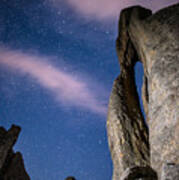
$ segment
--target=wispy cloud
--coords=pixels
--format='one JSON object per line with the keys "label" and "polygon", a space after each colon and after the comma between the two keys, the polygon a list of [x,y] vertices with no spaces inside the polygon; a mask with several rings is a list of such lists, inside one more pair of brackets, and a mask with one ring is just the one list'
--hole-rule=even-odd
{"label": "wispy cloud", "polygon": [[[155,11],[161,8],[178,2],[178,0],[163,1],[149,0],[105,0],[66,0],[67,3],[78,12],[79,12],[89,17],[95,17],[99,19],[106,19],[119,17],[118,16],[121,10],[127,7],[135,5],[140,5],[151,9]],[[61,0],[48,0],[58,3],[60,3]]]}
{"label": "wispy cloud", "polygon": [[106,107],[103,105],[98,96],[97,90],[90,90],[89,87],[88,81],[83,80],[79,78],[81,77],[75,78],[73,75],[63,71],[61,69],[54,66],[50,64],[50,58],[48,57],[35,56],[30,54],[24,53],[20,51],[12,50],[2,47],[0,49],[0,64],[12,69],[19,73],[26,75],[29,75],[29,77],[34,78],[38,81],[40,85],[44,87],[50,91],[58,102],[67,105],[72,106],[76,106],[81,108],[85,108],[91,111],[102,115],[106,114]]}

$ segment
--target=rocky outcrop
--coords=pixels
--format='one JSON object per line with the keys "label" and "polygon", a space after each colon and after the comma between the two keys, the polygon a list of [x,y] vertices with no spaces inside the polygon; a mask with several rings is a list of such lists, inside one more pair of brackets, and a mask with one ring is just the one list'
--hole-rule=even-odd
{"label": "rocky outcrop", "polygon": [[[147,128],[145,124],[140,110],[138,101],[137,96],[137,92],[135,92],[136,96],[130,96],[130,88],[125,87],[125,83],[127,83],[129,79],[129,74],[128,77],[119,76],[119,78],[115,80],[110,100],[109,107],[107,126],[108,130],[108,140],[110,148],[114,166],[113,179],[118,179],[125,170],[130,167],[137,166],[143,166],[150,165],[149,153],[148,134]],[[129,82],[128,86],[134,85],[133,90],[135,89],[134,82]],[[130,112],[130,106],[133,106],[132,110]],[[128,107],[128,101],[132,101],[131,102]]]}
{"label": "rocky outcrop", "polygon": [[12,150],[13,146],[17,140],[18,136],[20,132],[20,127],[14,125],[7,131],[2,127],[0,127],[0,180],[30,180],[30,179],[24,167],[23,159],[21,153],[19,152],[14,153],[13,148]]}
{"label": "rocky outcrop", "polygon": [[179,164],[177,165],[173,163],[167,163],[163,165],[162,171],[161,180],[178,180],[179,178]]}
{"label": "rocky outcrop", "polygon": [[[107,125],[109,145],[113,162],[114,169],[113,176],[113,180],[119,180],[121,176],[125,179],[135,176],[133,169],[138,168],[142,168],[144,173],[146,168],[150,166],[151,172],[155,174],[152,168],[158,173],[158,178],[163,174],[163,180],[171,172],[178,170],[179,158],[179,103],[179,73],[178,69],[179,65],[179,4],[161,10],[153,15],[150,10],[137,6],[125,9],[121,13],[119,23],[119,32],[116,44],[121,71],[119,76],[114,82],[109,104]],[[146,113],[146,117],[149,128],[146,125],[140,109],[138,97],[136,90],[134,76],[134,64],[140,60],[143,64],[144,69],[143,96],[144,108]],[[174,164],[171,168],[161,168],[166,164]],[[145,179],[149,178],[142,174],[140,178]],[[178,173],[172,173],[179,179]],[[157,178],[153,176],[153,180]]]}
{"label": "rocky outcrop", "polygon": [[157,179],[157,175],[155,171],[150,167],[148,166],[144,167],[140,167],[136,166],[135,167],[129,168],[126,169],[122,175],[120,179],[123,180],[155,180]]}
{"label": "rocky outcrop", "polygon": [[68,177],[64,180],[76,180],[74,177],[70,176],[71,177]]}

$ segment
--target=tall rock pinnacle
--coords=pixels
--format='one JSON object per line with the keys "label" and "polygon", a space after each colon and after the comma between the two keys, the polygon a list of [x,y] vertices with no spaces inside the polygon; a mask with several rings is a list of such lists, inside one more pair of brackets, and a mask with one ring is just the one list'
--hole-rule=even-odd
{"label": "tall rock pinnacle", "polygon": [[[166,174],[161,178],[167,178],[166,172],[171,168],[170,163],[174,169],[178,170],[179,158],[179,100],[179,38],[179,4],[161,10],[153,15],[150,10],[137,6],[132,7],[125,9],[121,12],[119,23],[119,32],[116,44],[121,71],[119,77],[115,80],[109,102],[108,118],[107,122],[108,138],[114,169],[113,176],[113,180],[126,179],[130,177],[148,179],[157,179],[155,172],[156,171],[160,180],[161,174]],[[143,94],[143,102],[147,121],[149,128],[147,127],[141,112],[134,78],[134,64],[140,60],[143,64],[144,69]]]}

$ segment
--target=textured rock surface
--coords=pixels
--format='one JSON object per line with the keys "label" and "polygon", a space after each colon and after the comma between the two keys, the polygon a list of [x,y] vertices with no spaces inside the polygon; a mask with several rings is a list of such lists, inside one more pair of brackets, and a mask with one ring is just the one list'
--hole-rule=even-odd
{"label": "textured rock surface", "polygon": [[22,156],[19,152],[15,153],[13,152],[12,148],[16,141],[20,132],[20,127],[13,125],[7,132],[4,128],[0,127],[0,180],[30,180],[29,176],[28,175],[25,170],[23,161]]}
{"label": "textured rock surface", "polygon": [[157,180],[157,174],[152,168],[145,166],[147,167],[134,167],[126,169],[126,170],[123,174],[121,178],[121,180]]}
{"label": "textured rock surface", "polygon": [[170,163],[167,163],[163,165],[162,173],[161,178],[161,180],[178,180],[179,178],[179,163],[178,165]]}
{"label": "textured rock surface", "polygon": [[151,159],[152,164],[153,168],[157,170],[160,176],[161,168],[163,163],[168,162],[179,163],[179,140],[178,142],[179,134],[179,70],[178,72],[179,63],[179,4],[162,10],[141,22],[139,18],[140,15],[138,10],[134,10],[129,30],[129,33],[133,43],[137,50],[138,54],[144,65],[145,69],[145,76],[147,77],[148,101],[148,114],[150,133]]}
{"label": "textured rock surface", "polygon": [[134,67],[135,63],[138,58],[135,50],[132,44],[127,31],[128,27],[131,17],[131,13],[124,10],[121,14],[119,25],[119,34],[116,43],[117,48],[117,52],[119,59],[121,69],[121,73],[119,77],[114,82],[112,91],[109,103],[108,114],[107,126],[108,132],[108,140],[110,148],[114,166],[113,179],[119,179],[122,173],[128,168],[136,166],[146,166],[150,165],[149,144],[149,139],[148,130],[141,112],[138,95],[136,89],[135,81],[134,76]]}
{"label": "textured rock surface", "polygon": [[131,111],[131,113],[127,103],[127,98],[129,98],[129,101],[133,99],[133,104],[136,103],[135,98],[138,98],[134,96],[125,97],[130,93],[125,88],[123,83],[129,81],[121,76],[114,82],[114,83],[112,92],[109,105],[108,120],[107,124],[108,132],[108,139],[114,166],[113,179],[119,179],[122,173],[128,168],[135,166],[142,166],[149,165],[149,154],[148,137],[147,130],[145,125],[140,111],[135,106],[135,104],[130,105],[135,107]]}
{"label": "textured rock surface", "polygon": [[[178,69],[179,65],[179,4],[172,6],[164,9],[152,15],[150,10],[137,6],[126,9],[121,12],[119,24],[119,35],[117,41],[117,52],[119,59],[121,71],[120,75],[114,83],[109,103],[109,108],[107,125],[109,144],[114,167],[113,180],[118,180],[126,168],[131,168],[131,166],[141,166],[150,165],[150,157],[152,167],[157,171],[160,180],[162,165],[168,162],[179,164],[179,78],[179,73]],[[135,62],[140,59],[143,64],[144,70],[143,98],[144,106],[149,126],[150,142],[150,150],[149,147],[148,132],[141,114],[135,87],[133,69]]]}

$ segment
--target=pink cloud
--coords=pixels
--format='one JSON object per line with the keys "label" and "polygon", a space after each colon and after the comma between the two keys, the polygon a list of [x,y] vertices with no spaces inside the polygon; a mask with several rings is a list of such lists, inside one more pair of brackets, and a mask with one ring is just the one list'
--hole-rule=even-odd
{"label": "pink cloud", "polygon": [[[175,3],[178,3],[178,0],[163,1],[161,0],[159,1],[153,0],[111,0],[66,0],[66,1],[73,9],[82,14],[89,17],[94,17],[101,20],[101,19],[105,19],[114,18],[118,17],[121,10],[127,7],[136,5],[140,5],[153,10],[154,11],[155,11],[162,8],[163,7],[168,6]],[[53,0],[53,2],[57,2],[56,3],[60,2],[60,0]]]}
{"label": "pink cloud", "polygon": [[87,82],[89,81],[82,80],[78,80],[72,75],[68,73],[64,72],[58,68],[53,66],[49,63],[51,58],[29,55],[31,54],[26,54],[19,51],[10,50],[6,48],[0,48],[0,64],[8,67],[17,72],[25,75],[29,75],[30,78],[34,78],[38,81],[40,85],[49,90],[53,95],[57,101],[65,105],[73,106],[77,106],[83,108],[85,108],[93,112],[100,114],[106,114],[106,108],[101,102],[97,100],[97,93],[89,89]]}

